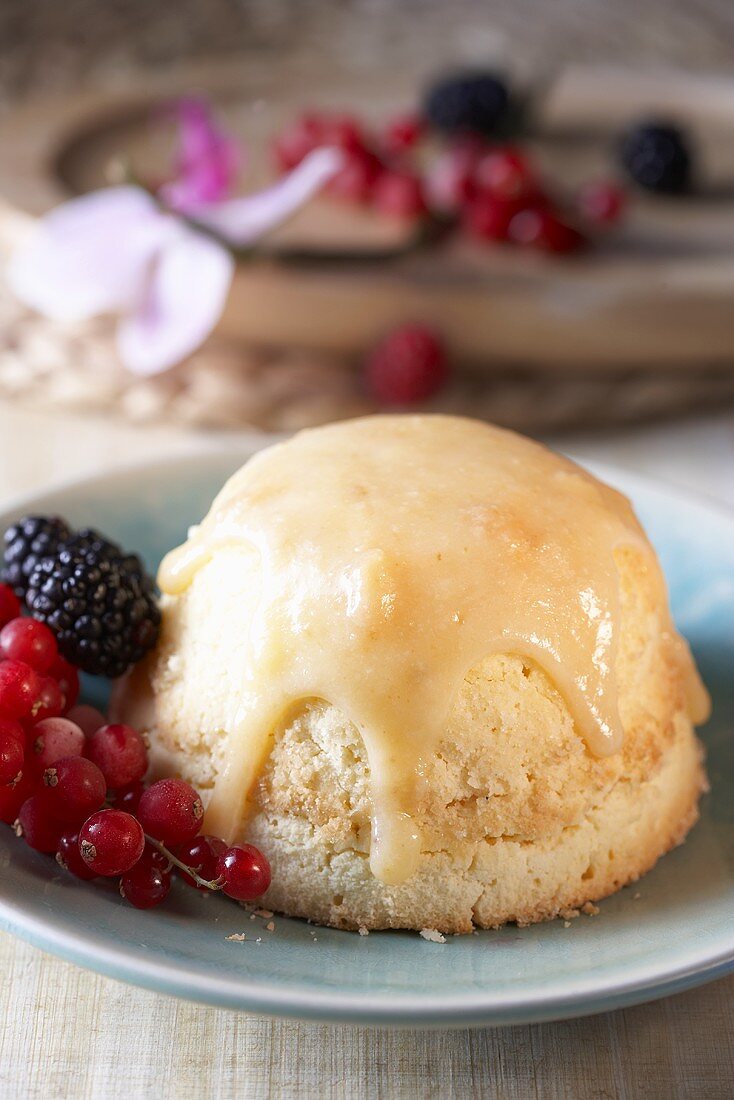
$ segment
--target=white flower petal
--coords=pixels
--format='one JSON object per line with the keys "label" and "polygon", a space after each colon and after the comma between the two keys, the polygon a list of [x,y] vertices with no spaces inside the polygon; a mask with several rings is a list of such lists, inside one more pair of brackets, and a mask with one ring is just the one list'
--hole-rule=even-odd
{"label": "white flower petal", "polygon": [[150,272],[145,292],[136,309],[120,321],[117,332],[118,350],[123,364],[131,371],[140,375],[151,375],[162,372],[188,356],[204,341],[216,324],[224,308],[234,269],[234,259],[225,247],[202,234],[184,229],[180,236],[162,249]]}
{"label": "white flower petal", "polygon": [[37,228],[13,256],[8,268],[8,278],[12,290],[21,301],[55,320],[78,321],[102,313],[123,308],[136,299],[148,262],[165,240],[179,230],[174,219],[160,211],[152,197],[138,187],[121,186],[103,189],[66,202],[42,218]]}
{"label": "white flower petal", "polygon": [[343,166],[344,154],[338,148],[324,147],[311,151],[297,167],[266,190],[197,209],[194,215],[197,223],[212,230],[235,246],[246,246],[284,221],[323,187]]}

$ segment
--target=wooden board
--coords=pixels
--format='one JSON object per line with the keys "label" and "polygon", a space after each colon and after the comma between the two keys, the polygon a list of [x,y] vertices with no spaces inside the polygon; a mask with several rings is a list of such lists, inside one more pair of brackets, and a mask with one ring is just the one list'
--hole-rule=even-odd
{"label": "wooden board", "polygon": [[[427,320],[442,330],[454,355],[470,370],[485,372],[516,364],[541,369],[591,369],[728,367],[734,357],[734,80],[670,72],[640,74],[576,67],[559,75],[544,99],[534,151],[548,175],[570,189],[586,179],[610,176],[614,137],[628,121],[659,113],[680,120],[694,135],[702,168],[700,193],[685,199],[634,196],[626,222],[585,255],[566,259],[473,244],[458,238],[389,261],[366,258],[350,263],[287,263],[275,258],[240,263],[219,332],[226,337],[257,344],[298,347],[357,355],[389,326],[410,319]],[[136,91],[86,94],[16,110],[1,122],[0,230],[9,242],[26,230],[30,220],[67,196],[105,183],[113,157],[126,152],[144,175],[162,172],[171,150],[150,122],[151,108],[163,98],[196,90],[211,95],[224,122],[254,149],[249,178],[254,185],[265,177],[263,150],[272,131],[305,105],[354,109],[378,119],[410,103],[410,92],[398,79],[376,90],[370,75],[333,74],[304,91],[296,76],[286,81],[278,71],[228,62],[142,80]],[[349,211],[318,199],[275,238],[277,247],[345,243],[369,253],[399,244],[405,231],[388,220]]]}

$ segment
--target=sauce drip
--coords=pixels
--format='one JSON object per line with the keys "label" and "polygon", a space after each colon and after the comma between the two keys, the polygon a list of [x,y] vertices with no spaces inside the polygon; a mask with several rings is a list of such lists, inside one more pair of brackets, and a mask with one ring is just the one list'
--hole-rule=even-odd
{"label": "sauce drip", "polygon": [[[159,572],[160,589],[171,596],[184,592],[198,570],[224,546],[245,544],[253,552],[242,561],[260,598],[255,618],[241,627],[248,637],[237,711],[228,716],[224,767],[217,778],[206,820],[207,830],[231,839],[238,833],[274,730],[297,701],[317,697],[341,709],[362,734],[369,763],[373,803],[372,872],[389,885],[404,881],[415,870],[422,840],[414,819],[424,762],[435,749],[465,674],[482,660],[496,652],[517,654],[541,666],[558,688],[590,750],[601,757],[618,751],[623,741],[614,676],[619,600],[615,548],[632,544],[649,557],[650,569],[659,575],[658,564],[626,498],[547,449],[520,436],[470,420],[445,416],[380,416],[308,431],[258,454],[227,483],[188,542],[167,556]],[[689,680],[692,710],[704,714],[705,696],[686,648],[670,623],[669,642]]]}

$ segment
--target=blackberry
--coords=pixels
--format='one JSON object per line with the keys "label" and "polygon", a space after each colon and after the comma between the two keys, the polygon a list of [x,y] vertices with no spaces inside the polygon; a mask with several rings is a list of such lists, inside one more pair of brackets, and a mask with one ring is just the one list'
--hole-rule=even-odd
{"label": "blackberry", "polygon": [[160,612],[156,603],[154,584],[136,555],[124,553],[119,546],[92,529],[86,528],[70,534],[56,545],[54,550],[39,559],[29,576],[25,598],[28,609],[35,618],[47,624],[56,636],[60,652],[64,658],[83,671],[112,678],[120,676],[141,659],[156,642],[160,624]]}
{"label": "blackberry", "polygon": [[430,88],[425,98],[423,112],[425,117],[433,128],[448,134],[472,133],[488,137],[496,136],[505,130],[511,111],[510,97],[506,84],[496,76],[487,72],[468,72],[447,77]]}
{"label": "blackberry", "polygon": [[12,587],[18,596],[24,597],[29,577],[42,557],[54,553],[59,543],[68,537],[72,532],[64,520],[59,517],[49,517],[29,515],[24,517],[5,531],[4,567],[0,576],[2,582]]}
{"label": "blackberry", "polygon": [[620,149],[621,163],[633,181],[646,190],[658,193],[679,194],[688,190],[690,186],[692,157],[686,138],[680,129],[672,125],[654,122],[634,126],[623,138]]}

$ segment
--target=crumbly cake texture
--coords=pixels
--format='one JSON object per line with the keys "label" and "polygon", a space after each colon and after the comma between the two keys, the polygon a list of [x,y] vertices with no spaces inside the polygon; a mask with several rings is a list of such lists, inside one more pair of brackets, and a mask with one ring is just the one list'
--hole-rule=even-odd
{"label": "crumbly cake texture", "polygon": [[[387,886],[372,876],[369,865],[371,810],[368,763],[357,728],[334,707],[314,699],[300,703],[273,734],[272,746],[252,796],[252,811],[242,837],[260,847],[271,861],[274,880],[262,903],[279,912],[346,929],[401,928],[461,933],[514,921],[522,925],[551,918],[609,895],[649,870],[661,855],[683,840],[696,819],[699,796],[706,787],[701,748],[686,712],[684,685],[663,641],[664,610],[644,557],[631,547],[617,552],[621,589],[620,630],[616,672],[625,737],[622,752],[604,759],[593,756],[576,730],[568,708],[544,671],[512,654],[493,656],[468,673],[452,708],[438,752],[428,762],[418,811],[424,842],[418,872],[400,886]],[[157,652],[118,693],[117,715],[146,723],[165,766],[194,783],[206,796],[221,764],[228,704],[239,686],[231,675],[239,632],[248,621],[253,595],[248,589],[247,550],[231,547],[202,569],[184,595],[163,600],[163,630]]]}

